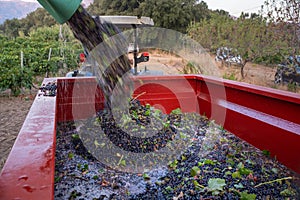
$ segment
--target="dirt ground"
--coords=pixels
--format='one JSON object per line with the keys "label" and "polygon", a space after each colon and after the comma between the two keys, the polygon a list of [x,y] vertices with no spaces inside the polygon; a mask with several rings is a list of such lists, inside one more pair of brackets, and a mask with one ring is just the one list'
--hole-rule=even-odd
{"label": "dirt ground", "polygon": [[[1,170],[9,153],[20,130],[28,112],[34,99],[34,97],[37,91],[32,91],[31,94],[25,95],[21,97],[9,97],[6,92],[5,94],[0,94],[0,170]],[[274,68],[248,63],[245,67],[245,77],[243,80],[240,74],[240,68],[236,66],[227,67],[223,66],[219,63],[215,63],[220,73],[220,77],[230,77],[235,80],[258,85],[284,90],[288,90],[287,86],[278,86],[273,83],[276,68]],[[187,62],[183,58],[166,54],[162,54],[158,52],[150,52],[150,61],[146,63],[142,63],[139,65],[139,69],[144,69],[145,67],[150,70],[162,70],[166,75],[171,74],[176,74],[180,73]],[[213,56],[211,61],[215,62]],[[299,88],[298,89],[297,93],[300,93]]]}
{"label": "dirt ground", "polygon": [[5,95],[0,97],[0,170],[1,170],[9,153],[20,130],[33,101],[33,99],[30,95],[21,97],[10,97]]}

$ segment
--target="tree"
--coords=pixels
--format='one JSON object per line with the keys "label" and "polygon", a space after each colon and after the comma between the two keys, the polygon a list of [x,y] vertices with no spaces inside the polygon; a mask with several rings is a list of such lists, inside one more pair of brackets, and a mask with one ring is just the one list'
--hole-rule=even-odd
{"label": "tree", "polygon": [[140,4],[144,2],[144,0],[137,1],[133,0],[127,0],[121,1],[113,0],[115,1],[101,0],[95,0],[93,4],[90,5],[87,9],[87,11],[94,15],[139,15],[140,11],[139,10]]}
{"label": "tree", "polygon": [[191,22],[197,22],[209,16],[209,12],[208,7],[206,3],[202,1],[199,3],[195,0],[177,0],[173,1],[163,0],[156,1],[152,0],[147,0],[141,4],[142,13],[144,16],[148,16],[153,19],[156,26],[164,28],[172,29],[180,32],[185,33],[188,26]]}
{"label": "tree", "polygon": [[203,1],[199,2],[196,0],[176,0],[172,1],[166,0],[142,0],[138,1],[128,0],[123,1],[113,0],[95,0],[94,3],[89,6],[88,10],[91,14],[96,15],[128,15],[145,16],[150,17],[154,20],[155,26],[176,30],[185,33],[188,26],[190,22],[194,21],[198,21],[209,16],[209,12],[207,4]]}
{"label": "tree", "polygon": [[205,19],[199,22],[200,23],[191,24],[188,30],[188,34],[205,48],[214,51],[220,47],[226,47],[236,49],[243,59],[241,66],[241,73],[244,78],[244,67],[249,61],[267,64],[277,63],[281,61],[286,53],[290,48],[290,43],[289,41],[292,36],[291,32],[284,31],[284,23],[268,23],[267,19],[259,15],[256,15],[244,13],[237,19],[233,19],[228,15],[220,14],[220,12],[214,12],[209,19]]}
{"label": "tree", "polygon": [[15,18],[14,19],[8,20],[5,21],[1,28],[2,30],[5,34],[7,36],[11,38],[17,38],[15,37],[19,36],[19,31],[22,26],[19,20]]}
{"label": "tree", "polygon": [[220,14],[217,12],[215,12],[210,15],[210,18],[206,18],[197,23],[190,24],[190,25],[187,30],[188,30],[188,35],[197,41],[206,49],[208,49],[212,51],[215,51],[218,47],[223,46],[232,46],[230,45],[233,41],[233,38],[231,34],[236,30],[236,25],[233,19],[228,16],[230,15],[226,15]]}
{"label": "tree", "polygon": [[289,43],[289,45],[291,48],[289,53],[293,55],[300,53],[300,1],[298,0],[266,0],[264,5],[262,8],[262,12],[266,14],[270,23],[279,24],[280,24],[280,28],[286,32],[288,36],[292,36],[290,37],[286,37],[286,39]]}

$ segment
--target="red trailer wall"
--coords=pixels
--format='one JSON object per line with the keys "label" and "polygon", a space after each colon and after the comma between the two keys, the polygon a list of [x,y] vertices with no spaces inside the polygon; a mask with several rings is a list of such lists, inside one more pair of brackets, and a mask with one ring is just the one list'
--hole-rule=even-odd
{"label": "red trailer wall", "polygon": [[[300,116],[300,95],[291,93],[242,83],[212,78],[198,75],[180,76],[144,77],[137,77],[133,79],[135,87],[133,97],[137,97],[143,104],[149,103],[167,113],[177,108],[181,108],[185,112],[196,112],[203,114],[217,122],[229,131],[262,150],[269,150],[281,163],[300,174]],[[56,123],[60,121],[66,121],[86,118],[93,115],[104,106],[103,101],[104,97],[102,92],[98,86],[95,78],[57,78],[57,97],[49,97],[38,94],[33,104],[0,175],[0,199],[53,199],[54,192],[55,152]],[[54,80],[52,79],[45,79],[44,83]]]}

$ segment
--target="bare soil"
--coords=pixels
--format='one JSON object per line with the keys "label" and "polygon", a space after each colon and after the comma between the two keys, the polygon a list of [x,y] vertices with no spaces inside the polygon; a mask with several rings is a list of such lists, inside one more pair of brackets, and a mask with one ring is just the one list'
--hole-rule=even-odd
{"label": "bare soil", "polygon": [[27,115],[28,111],[29,111],[33,101],[33,95],[29,95],[27,96],[17,97],[1,96],[0,99],[0,170],[1,170],[11,149],[20,130]]}
{"label": "bare soil", "polygon": [[[241,70],[240,66],[232,65],[229,67],[224,65],[223,66],[221,62],[217,62],[214,60],[215,56],[211,54],[211,59],[219,71],[219,77],[221,78],[230,79],[251,84],[283,90],[288,91],[292,89],[285,85],[278,85],[274,83],[274,78],[276,71],[276,67],[261,65],[248,62],[244,68],[244,72],[245,76],[243,79],[241,75]],[[149,62],[140,64],[140,69],[144,69],[144,65],[150,70],[159,70],[164,71],[164,74],[168,75],[173,74],[177,74],[182,72],[185,65],[187,65],[187,61],[183,58],[168,54],[169,53],[163,53],[154,51],[150,53],[150,58]],[[296,90],[291,92],[300,93],[300,89],[299,86]]]}
{"label": "bare soil", "polygon": [[[28,113],[37,91],[31,91],[31,94],[23,95],[19,97],[12,97],[6,94],[0,94],[0,165],[0,170],[1,170],[19,132]],[[229,66],[231,67],[222,66],[221,63],[215,62],[220,72],[220,77],[226,78],[230,77],[231,79],[252,84],[284,90],[290,90],[286,85],[274,85],[274,76],[277,68],[274,68],[251,63],[247,63],[245,67],[245,79],[242,78],[240,72],[240,67],[236,66]],[[144,69],[145,67],[150,70],[161,70],[167,75],[181,73],[184,67],[187,63],[183,58],[166,53],[156,52],[150,52],[150,61],[146,63],[142,63],[139,65],[139,69]],[[300,93],[299,87],[296,92]],[[212,58],[214,60],[213,55]]]}

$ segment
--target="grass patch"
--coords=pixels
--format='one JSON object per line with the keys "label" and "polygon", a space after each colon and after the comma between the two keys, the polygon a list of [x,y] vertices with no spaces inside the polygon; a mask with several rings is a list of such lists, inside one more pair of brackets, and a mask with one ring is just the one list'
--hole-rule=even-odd
{"label": "grass patch", "polygon": [[223,78],[226,79],[230,80],[237,81],[237,78],[236,78],[234,73],[229,74],[227,73],[223,75]]}

